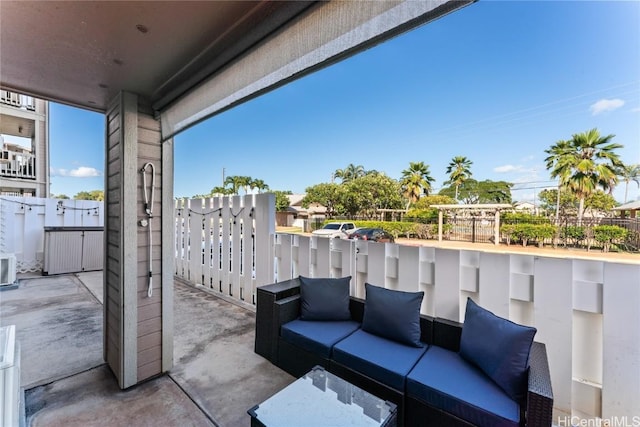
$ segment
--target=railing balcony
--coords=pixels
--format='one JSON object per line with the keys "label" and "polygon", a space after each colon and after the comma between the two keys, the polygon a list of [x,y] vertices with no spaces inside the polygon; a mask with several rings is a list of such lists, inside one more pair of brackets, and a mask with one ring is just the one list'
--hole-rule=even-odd
{"label": "railing balcony", "polygon": [[4,90],[0,90],[0,103],[6,104],[11,106],[28,110],[35,111],[35,98],[25,95],[20,94]]}
{"label": "railing balcony", "polygon": [[35,155],[28,153],[11,151],[9,150],[2,150],[0,153],[0,176],[24,179],[36,179],[36,159]]}

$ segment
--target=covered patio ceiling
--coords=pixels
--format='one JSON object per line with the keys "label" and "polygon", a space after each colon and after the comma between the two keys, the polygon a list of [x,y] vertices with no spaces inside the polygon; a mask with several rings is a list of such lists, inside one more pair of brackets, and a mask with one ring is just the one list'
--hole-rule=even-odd
{"label": "covered patio ceiling", "polygon": [[105,1],[1,1],[0,6],[0,75],[3,88],[88,109],[104,112],[110,100],[121,90],[130,91],[146,97],[161,109],[202,79],[233,60],[311,5],[311,1],[278,2],[256,1],[140,1],[117,2]]}
{"label": "covered patio ceiling", "polygon": [[110,101],[121,91],[132,92],[149,100],[157,114],[161,114],[164,139],[206,118],[299,77],[466,5],[474,0],[387,1],[361,2],[269,1],[250,1],[0,1],[0,88],[104,113]]}

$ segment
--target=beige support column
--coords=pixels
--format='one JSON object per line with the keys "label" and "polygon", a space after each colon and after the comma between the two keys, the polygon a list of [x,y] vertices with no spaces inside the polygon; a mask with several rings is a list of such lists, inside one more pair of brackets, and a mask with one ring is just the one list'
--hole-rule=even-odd
{"label": "beige support column", "polygon": [[443,239],[443,211],[440,209],[439,208],[438,215],[438,241],[440,241],[440,243]]}
{"label": "beige support column", "polygon": [[[171,314],[173,293],[172,283],[173,261],[168,255],[172,250],[172,234],[167,223],[172,217],[172,141],[168,140],[166,147],[161,143],[160,124],[155,118],[149,104],[134,94],[123,92],[113,100],[106,115],[105,196],[106,205],[104,289],[104,358],[116,377],[121,388],[128,388],[146,379],[171,369],[173,345],[172,327],[173,319]],[[152,211],[150,216],[147,212],[147,206]]]}

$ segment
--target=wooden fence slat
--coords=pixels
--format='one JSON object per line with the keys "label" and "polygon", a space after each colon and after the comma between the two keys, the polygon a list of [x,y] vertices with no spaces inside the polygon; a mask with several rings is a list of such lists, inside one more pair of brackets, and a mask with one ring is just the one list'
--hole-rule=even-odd
{"label": "wooden fence slat", "polygon": [[292,236],[288,234],[278,234],[276,237],[275,253],[276,257],[276,265],[278,277],[280,281],[288,280],[293,278],[292,255]]}
{"label": "wooden fence slat", "polygon": [[242,269],[240,279],[241,300],[249,303],[253,303],[253,296],[255,287],[254,272],[254,262],[255,258],[253,245],[254,239],[254,218],[256,195],[247,195],[244,200],[244,209],[241,215],[242,223],[242,230],[241,251],[242,257],[241,261],[242,265]]}
{"label": "wooden fence slat", "polygon": [[241,260],[240,256],[241,236],[240,232],[242,223],[241,218],[244,208],[243,198],[239,196],[231,196],[232,206],[230,206],[231,222],[230,256],[231,262],[231,266],[229,274],[229,284],[230,282],[229,296],[240,300],[240,268]]}

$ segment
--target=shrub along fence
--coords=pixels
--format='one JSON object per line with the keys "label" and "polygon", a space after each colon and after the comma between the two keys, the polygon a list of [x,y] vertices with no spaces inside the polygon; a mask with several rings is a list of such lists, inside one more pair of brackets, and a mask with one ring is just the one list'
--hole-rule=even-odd
{"label": "shrub along fence", "polygon": [[[508,245],[517,244],[524,246],[535,245],[539,247],[547,246],[583,248],[587,250],[600,249],[606,252],[615,251],[636,252],[640,250],[640,219],[602,218],[586,218],[578,226],[576,218],[563,218],[556,224],[554,218],[542,217],[525,214],[507,214],[502,217],[500,229],[501,242]],[[436,240],[438,236],[438,223],[416,218],[411,221],[384,221],[336,219],[316,221],[314,229],[320,228],[329,222],[342,221],[353,221],[358,228],[370,227],[383,229],[397,238],[402,237]],[[443,239],[453,241],[464,241],[482,243],[493,243],[494,218],[480,217],[448,217],[443,225]]]}
{"label": "shrub along fence", "polygon": [[546,245],[584,248],[588,250],[599,248],[605,252],[612,250],[632,252],[638,251],[640,247],[640,228],[636,219],[603,218],[591,218],[585,219],[579,224],[576,218],[562,218],[556,225],[554,219],[523,214],[506,214],[503,220],[500,230],[503,241],[507,244],[521,244],[525,247],[529,244],[535,244],[541,247]]}

